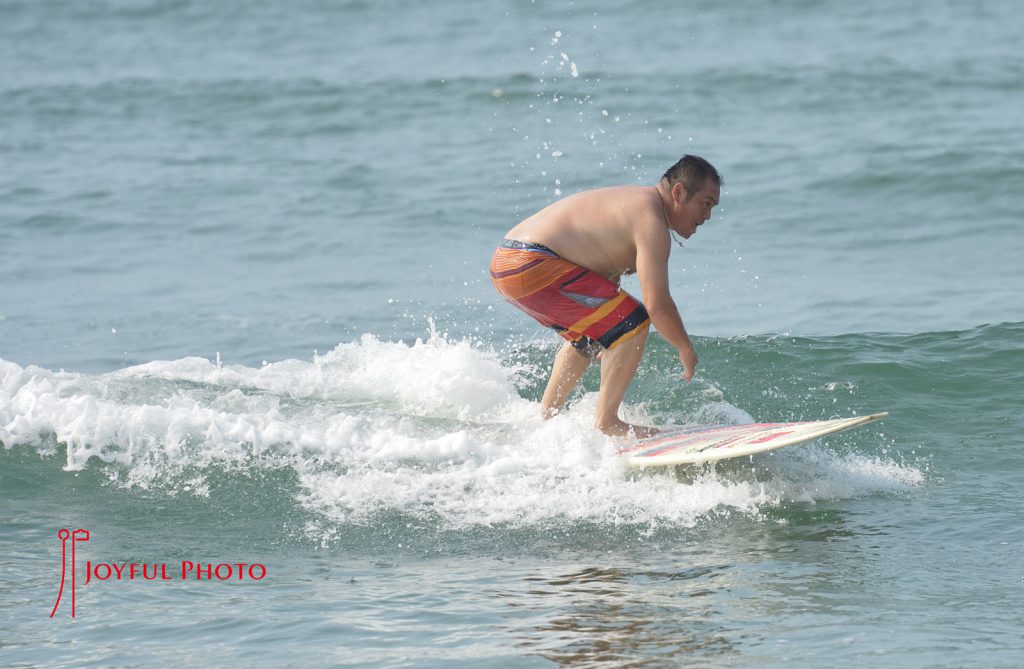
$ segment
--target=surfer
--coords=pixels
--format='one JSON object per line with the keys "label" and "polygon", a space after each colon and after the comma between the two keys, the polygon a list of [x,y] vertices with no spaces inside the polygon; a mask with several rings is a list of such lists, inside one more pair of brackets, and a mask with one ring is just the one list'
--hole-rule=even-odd
{"label": "surfer", "polygon": [[[556,201],[512,228],[491,259],[490,272],[495,287],[510,302],[545,326],[556,330],[567,342],[557,353],[542,401],[543,416],[549,419],[560,412],[565,401],[596,355],[600,355],[602,375],[594,425],[607,435],[646,437],[657,433],[656,428],[628,424],[619,418],[619,407],[641,360],[651,322],[678,353],[685,381],[692,379],[698,359],[669,289],[668,266],[672,238],[677,234],[688,240],[710,216],[712,208],[718,204],[722,180],[716,169],[705,159],[687,154],[671,167],[655,186],[622,186],[583,191]],[[638,274],[643,304],[618,286],[622,275]]]}

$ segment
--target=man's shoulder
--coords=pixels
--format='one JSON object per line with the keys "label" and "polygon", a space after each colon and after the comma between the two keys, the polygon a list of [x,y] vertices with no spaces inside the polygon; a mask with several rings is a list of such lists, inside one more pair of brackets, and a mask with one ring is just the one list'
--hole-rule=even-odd
{"label": "man's shoulder", "polygon": [[633,184],[626,184],[622,185],[615,185],[598,188],[585,192],[612,197],[631,198],[642,198],[649,197],[653,189],[648,186],[644,186]]}
{"label": "man's shoulder", "polygon": [[633,185],[622,185],[618,186],[610,186],[582,192],[578,194],[584,202],[599,203],[605,207],[609,207],[625,213],[631,217],[639,212],[643,212],[651,215],[656,214],[660,216],[661,209],[656,191],[649,187]]}

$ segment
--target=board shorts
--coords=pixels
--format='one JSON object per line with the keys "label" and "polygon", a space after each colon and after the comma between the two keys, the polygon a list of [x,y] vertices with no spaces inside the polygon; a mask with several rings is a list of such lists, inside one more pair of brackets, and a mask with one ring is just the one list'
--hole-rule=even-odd
{"label": "board shorts", "polygon": [[645,330],[650,322],[648,312],[642,304],[609,279],[565,259],[545,246],[505,239],[491,258],[490,273],[495,288],[510,302],[544,326],[555,330],[576,348],[586,353],[596,343],[606,349],[612,349]]}

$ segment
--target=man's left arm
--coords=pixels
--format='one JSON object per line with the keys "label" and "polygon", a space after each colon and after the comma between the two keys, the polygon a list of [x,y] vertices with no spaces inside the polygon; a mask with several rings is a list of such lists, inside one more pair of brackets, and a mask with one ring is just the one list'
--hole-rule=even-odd
{"label": "man's left arm", "polygon": [[684,367],[684,380],[689,381],[695,372],[697,357],[677,307],[670,293],[669,287],[668,262],[670,251],[670,238],[668,229],[663,226],[639,226],[636,237],[637,259],[637,273],[643,297],[643,301],[653,324],[658,331],[679,353],[680,360]]}

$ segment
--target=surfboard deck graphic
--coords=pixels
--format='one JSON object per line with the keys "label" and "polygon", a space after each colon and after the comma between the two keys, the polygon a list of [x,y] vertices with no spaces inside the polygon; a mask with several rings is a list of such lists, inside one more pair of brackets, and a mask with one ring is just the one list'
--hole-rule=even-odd
{"label": "surfboard deck graphic", "polygon": [[743,425],[696,425],[673,429],[629,445],[618,452],[628,465],[637,468],[701,463],[750,455],[801,443],[878,420],[887,416],[887,411],[868,415],[829,420],[780,423],[758,423]]}

